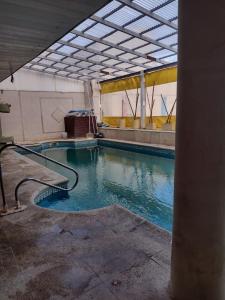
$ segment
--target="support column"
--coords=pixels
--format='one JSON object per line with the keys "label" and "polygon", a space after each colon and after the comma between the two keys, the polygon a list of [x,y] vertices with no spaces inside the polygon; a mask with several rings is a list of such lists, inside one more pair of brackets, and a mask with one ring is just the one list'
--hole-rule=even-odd
{"label": "support column", "polygon": [[140,111],[141,117],[141,128],[144,129],[145,127],[146,108],[146,94],[145,79],[144,72],[141,72],[140,75],[141,91],[141,99],[140,97],[141,101],[140,100],[141,104],[140,107],[141,113]]}
{"label": "support column", "polygon": [[175,197],[172,254],[171,287],[173,299],[182,300],[225,300],[225,280],[224,275],[225,253],[225,37],[223,28],[225,28],[225,2],[216,3],[212,1],[195,0],[181,1],[179,3],[179,55],[176,146]]}

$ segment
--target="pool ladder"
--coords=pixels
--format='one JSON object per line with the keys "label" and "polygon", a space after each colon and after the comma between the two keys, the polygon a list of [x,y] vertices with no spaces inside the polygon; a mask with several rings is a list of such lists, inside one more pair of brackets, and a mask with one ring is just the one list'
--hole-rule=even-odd
{"label": "pool ladder", "polygon": [[1,211],[0,212],[0,216],[3,216],[22,211],[27,207],[25,205],[21,205],[18,197],[18,193],[20,186],[26,182],[31,181],[36,182],[55,189],[61,191],[68,192],[72,190],[76,187],[78,183],[79,177],[78,173],[72,168],[67,166],[66,165],[59,162],[41,154],[26,147],[13,143],[10,144],[7,144],[3,146],[0,150],[0,156],[5,149],[10,148],[18,148],[42,158],[45,159],[62,167],[73,172],[76,178],[74,184],[69,188],[59,187],[61,186],[51,184],[36,178],[31,177],[27,177],[23,179],[16,185],[15,190],[15,196],[16,206],[13,208],[8,209],[5,194],[3,179],[2,170],[2,163],[0,160],[0,183],[2,198],[3,203],[3,207]]}

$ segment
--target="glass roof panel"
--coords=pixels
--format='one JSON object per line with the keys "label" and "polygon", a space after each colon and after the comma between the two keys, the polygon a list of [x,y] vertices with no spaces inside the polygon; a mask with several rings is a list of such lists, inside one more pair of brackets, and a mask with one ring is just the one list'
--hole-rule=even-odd
{"label": "glass roof panel", "polygon": [[141,16],[141,13],[127,6],[125,6],[123,7],[106,18],[106,20],[111,22],[115,24],[120,26],[124,26],[127,23],[135,19],[140,16]]}

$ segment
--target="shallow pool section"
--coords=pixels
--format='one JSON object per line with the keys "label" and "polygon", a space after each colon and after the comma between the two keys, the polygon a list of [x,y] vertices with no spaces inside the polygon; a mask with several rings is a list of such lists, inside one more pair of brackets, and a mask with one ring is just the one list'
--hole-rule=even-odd
{"label": "shallow pool section", "polygon": [[[172,207],[174,176],[174,159],[153,155],[118,149],[106,146],[91,147],[82,149],[66,148],[56,148],[43,150],[42,153],[47,156],[70,166],[74,168],[79,174],[79,181],[78,185],[74,191],[70,192],[68,196],[63,196],[59,193],[39,201],[37,204],[42,207],[64,211],[80,211],[101,208],[113,204],[119,204],[137,214],[167,230],[171,231],[172,221]],[[67,177],[71,180],[74,180],[70,172],[32,155],[27,156]]]}

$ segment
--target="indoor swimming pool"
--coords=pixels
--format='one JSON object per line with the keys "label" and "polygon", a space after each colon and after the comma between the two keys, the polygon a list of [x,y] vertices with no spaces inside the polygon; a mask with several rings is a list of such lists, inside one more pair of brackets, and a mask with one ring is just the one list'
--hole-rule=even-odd
{"label": "indoor swimming pool", "polygon": [[[171,155],[166,155],[159,152],[159,157],[157,154],[145,153],[136,147],[135,149],[126,150],[124,146],[119,147],[115,144],[106,142],[99,145],[87,147],[79,149],[72,147],[48,147],[42,150],[41,153],[73,168],[79,173],[79,182],[75,190],[64,196],[60,193],[44,198],[35,204],[45,208],[63,211],[79,211],[90,210],[104,207],[114,204],[118,204],[143,217],[147,220],[171,232],[172,223],[174,172],[174,160]],[[67,177],[72,181],[74,180],[71,172],[42,159],[29,154],[29,157],[51,169]]]}

